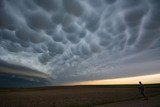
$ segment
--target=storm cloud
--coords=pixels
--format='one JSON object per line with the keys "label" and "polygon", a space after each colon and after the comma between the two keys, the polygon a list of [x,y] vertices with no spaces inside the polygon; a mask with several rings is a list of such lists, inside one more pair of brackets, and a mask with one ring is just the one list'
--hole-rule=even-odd
{"label": "storm cloud", "polygon": [[53,79],[48,75],[44,73],[40,72],[36,70],[30,69],[32,68],[26,68],[28,67],[13,64],[0,60],[0,88],[5,88],[22,87],[33,87],[48,86],[53,84]]}
{"label": "storm cloud", "polygon": [[160,0],[46,0],[0,0],[0,59],[10,63],[23,66],[40,71],[49,75],[54,78],[55,85],[63,84],[63,83],[80,81],[89,80],[104,79],[122,77],[142,75],[160,73],[160,9]]}

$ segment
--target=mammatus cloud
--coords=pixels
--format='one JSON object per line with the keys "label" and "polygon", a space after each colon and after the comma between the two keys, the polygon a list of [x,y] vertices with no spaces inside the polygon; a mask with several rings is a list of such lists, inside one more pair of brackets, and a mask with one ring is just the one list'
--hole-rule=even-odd
{"label": "mammatus cloud", "polygon": [[38,70],[48,74],[55,78],[55,84],[62,84],[65,82],[72,82],[86,80],[104,79],[149,74],[160,73],[160,54],[160,9],[159,11],[160,4],[160,0],[86,0],[18,0],[0,0],[0,59],[8,62]]}

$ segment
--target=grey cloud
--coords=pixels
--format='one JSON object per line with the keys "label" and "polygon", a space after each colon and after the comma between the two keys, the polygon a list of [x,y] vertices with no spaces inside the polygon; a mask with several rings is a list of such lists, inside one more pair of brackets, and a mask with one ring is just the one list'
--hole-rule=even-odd
{"label": "grey cloud", "polygon": [[128,30],[129,34],[129,38],[127,42],[128,45],[133,45],[136,41],[138,39],[139,33],[139,26],[133,28],[129,28]]}
{"label": "grey cloud", "polygon": [[47,0],[49,1],[42,0],[33,0],[35,3],[47,11],[53,11],[57,10],[57,5],[58,7],[57,3],[58,5],[58,1],[54,0]]}
{"label": "grey cloud", "polygon": [[47,64],[47,63],[51,58],[51,56],[49,54],[45,53],[44,53],[39,57],[39,61],[43,64]]}
{"label": "grey cloud", "polygon": [[30,46],[31,45],[27,42],[19,41],[19,43],[20,43],[22,47],[26,48]]}
{"label": "grey cloud", "polygon": [[90,48],[92,52],[96,53],[101,51],[100,46],[97,44],[93,42],[91,43],[90,44]]}
{"label": "grey cloud", "polygon": [[141,5],[141,3],[145,2],[142,0],[136,0],[132,1],[124,0],[119,0],[119,3],[121,7],[125,9],[126,8],[133,8],[137,6],[137,5]]}
{"label": "grey cloud", "polygon": [[29,15],[27,20],[30,27],[34,29],[49,29],[54,27],[54,23],[52,23],[51,19],[45,15],[43,15],[47,13],[35,12],[37,13],[31,13],[33,14]]}
{"label": "grey cloud", "polygon": [[59,42],[63,42],[64,40],[64,32],[60,31],[52,30],[47,30],[46,33],[52,37],[54,41]]}
{"label": "grey cloud", "polygon": [[64,50],[62,45],[58,43],[54,42],[55,43],[49,43],[48,45],[48,49],[50,53],[50,54],[53,58],[56,54],[63,54]]}
{"label": "grey cloud", "polygon": [[18,52],[23,50],[23,49],[20,44],[16,43],[9,43],[9,46],[8,44],[7,49],[11,52]]}
{"label": "grey cloud", "polygon": [[65,9],[67,12],[76,16],[79,16],[83,14],[83,8],[79,2],[78,0],[71,0],[69,1],[63,0],[63,4]]}
{"label": "grey cloud", "polygon": [[52,20],[55,24],[61,24],[63,20],[63,14],[62,14],[58,12],[54,14],[53,13]]}
{"label": "grey cloud", "polygon": [[18,40],[15,38],[15,36],[14,32],[6,29],[4,30],[0,30],[0,36],[2,39],[14,41],[14,42]]}
{"label": "grey cloud", "polygon": [[50,76],[35,70],[33,70],[33,69],[18,65],[11,64],[6,62],[2,60],[0,60],[0,87],[6,88],[21,87],[35,87],[52,85],[53,78],[50,77]]}
{"label": "grey cloud", "polygon": [[[102,6],[103,3],[102,0],[96,1],[98,0],[91,0],[93,1],[89,0],[89,2],[88,0],[89,4],[91,4],[93,8],[99,7]],[[113,2],[114,2],[114,1],[113,0]]]}
{"label": "grey cloud", "polygon": [[61,23],[63,27],[67,27],[68,26],[72,23],[74,19],[72,18],[74,17],[68,14],[64,14],[63,17],[63,19]]}
{"label": "grey cloud", "polygon": [[149,16],[145,18],[145,22],[143,26],[144,26],[145,29],[155,29],[160,27],[160,11],[156,9],[155,11],[155,9],[151,9],[148,13],[147,15]]}
{"label": "grey cloud", "polygon": [[[48,75],[36,70],[23,66],[9,63],[4,61],[0,59],[0,64],[1,72],[0,73],[10,73],[17,74],[26,75],[24,74],[32,76],[37,76],[42,77],[40,76],[44,77],[42,76],[46,77],[45,76],[47,77]],[[31,75],[32,72],[34,74],[35,72],[35,75]],[[12,70],[12,72],[10,71],[8,70]]]}
{"label": "grey cloud", "polygon": [[151,5],[153,8],[159,8],[160,4],[160,1],[158,0],[151,0],[153,1],[148,0],[148,1]]}
{"label": "grey cloud", "polygon": [[118,0],[106,0],[104,1],[108,4],[112,4],[116,2]]}
{"label": "grey cloud", "polygon": [[29,37],[31,33],[28,31],[26,30],[28,29],[20,29],[16,31],[16,35],[20,40],[24,41],[28,41],[29,39]]}
{"label": "grey cloud", "polygon": [[101,31],[102,32],[98,33],[98,35],[100,39],[100,45],[104,46],[108,46],[112,40],[111,41],[112,38],[110,37],[112,36],[106,33]]}
{"label": "grey cloud", "polygon": [[32,11],[37,9],[37,7],[35,3],[34,5],[34,1],[29,1],[25,0],[23,1],[24,3],[24,7],[27,9]]}
{"label": "grey cloud", "polygon": [[63,30],[68,33],[72,33],[77,32],[77,28],[78,29],[76,25],[73,23],[68,26],[63,27]]}
{"label": "grey cloud", "polygon": [[[55,84],[61,84],[64,82],[70,82],[86,80],[103,79],[128,76],[133,76],[135,72],[131,73],[136,65],[137,68],[137,75],[156,73],[154,67],[158,69],[158,64],[159,58],[158,54],[160,45],[160,39],[159,35],[160,31],[160,13],[159,8],[160,4],[159,0],[86,0],[79,1],[79,0],[23,0],[19,1],[13,0],[0,0],[0,15],[1,13],[0,22],[0,58],[8,62],[29,67],[47,73],[51,76],[56,77]],[[140,58],[139,54],[141,54],[142,52],[144,56],[154,56],[150,58],[146,57]],[[148,65],[153,71],[146,70]],[[130,65],[121,70],[126,64]],[[144,69],[143,69],[138,65],[143,65]],[[156,63],[154,66],[151,62]],[[134,58],[130,58],[134,55]]]}
{"label": "grey cloud", "polygon": [[92,32],[98,29],[99,27],[99,18],[98,14],[94,14],[96,13],[92,14],[87,18],[86,24],[86,28]]}
{"label": "grey cloud", "polygon": [[45,37],[43,37],[40,33],[33,31],[30,35],[30,41],[33,43],[39,43],[45,41]]}
{"label": "grey cloud", "polygon": [[[137,44],[135,45],[140,49],[142,49],[149,48],[153,43],[159,36],[160,35],[156,33],[159,32],[157,30],[153,30],[147,31],[149,30],[144,30],[144,32],[140,35],[140,39],[139,39]],[[152,35],[152,36],[151,37],[151,35]]]}
{"label": "grey cloud", "polygon": [[86,44],[87,45],[83,44],[79,46],[79,48],[81,52],[81,57],[86,58],[91,55],[91,51],[89,46]]}
{"label": "grey cloud", "polygon": [[1,9],[4,5],[3,0],[1,0],[0,3]]}
{"label": "grey cloud", "polygon": [[43,44],[38,44],[40,45],[36,45],[32,47],[32,52],[35,53],[43,53],[47,51],[45,50],[47,49],[43,48]]}
{"label": "grey cloud", "polygon": [[0,9],[1,16],[0,19],[0,28],[7,28],[11,30],[15,29],[14,28],[13,22],[11,21],[15,21],[7,14],[7,11],[6,13],[4,8],[1,7],[3,7],[4,6],[0,7],[1,8],[2,8],[3,9]]}
{"label": "grey cloud", "polygon": [[80,38],[75,34],[68,34],[67,37],[67,39],[73,43],[75,43],[75,44],[79,42],[80,40]]}
{"label": "grey cloud", "polygon": [[79,35],[80,39],[81,38],[85,37],[87,32],[85,31],[87,30],[82,30]]}
{"label": "grey cloud", "polygon": [[133,26],[140,25],[141,21],[141,20],[148,9],[144,7],[145,8],[140,7],[138,8],[132,9],[127,12],[126,12],[124,17],[126,22],[128,26]]}
{"label": "grey cloud", "polygon": [[[120,33],[123,33],[126,29],[127,27],[125,26],[127,26],[123,20],[123,19],[120,18],[122,17],[117,17],[119,18],[116,18],[114,26],[114,34],[116,35]],[[112,26],[108,24],[107,24],[107,26]]]}

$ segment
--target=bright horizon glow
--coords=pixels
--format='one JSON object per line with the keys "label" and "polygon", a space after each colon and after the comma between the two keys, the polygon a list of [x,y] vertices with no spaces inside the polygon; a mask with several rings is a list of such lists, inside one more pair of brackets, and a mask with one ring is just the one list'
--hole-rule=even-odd
{"label": "bright horizon glow", "polygon": [[120,78],[112,79],[100,80],[86,81],[80,82],[76,82],[68,84],[64,84],[67,85],[111,85],[126,84],[138,84],[140,80],[143,84],[147,84],[160,83],[160,79],[158,78],[160,78],[160,74],[153,74],[151,75],[146,75],[140,76],[130,77]]}

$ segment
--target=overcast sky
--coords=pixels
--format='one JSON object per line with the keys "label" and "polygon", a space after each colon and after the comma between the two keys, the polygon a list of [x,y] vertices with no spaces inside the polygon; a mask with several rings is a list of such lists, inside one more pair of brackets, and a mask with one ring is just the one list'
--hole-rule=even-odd
{"label": "overcast sky", "polygon": [[54,79],[54,85],[60,85],[65,83],[76,82],[91,80],[112,79],[110,78],[128,77],[153,74],[157,74],[160,73],[160,0],[0,0],[0,59],[8,63],[26,67],[32,69],[45,73]]}

